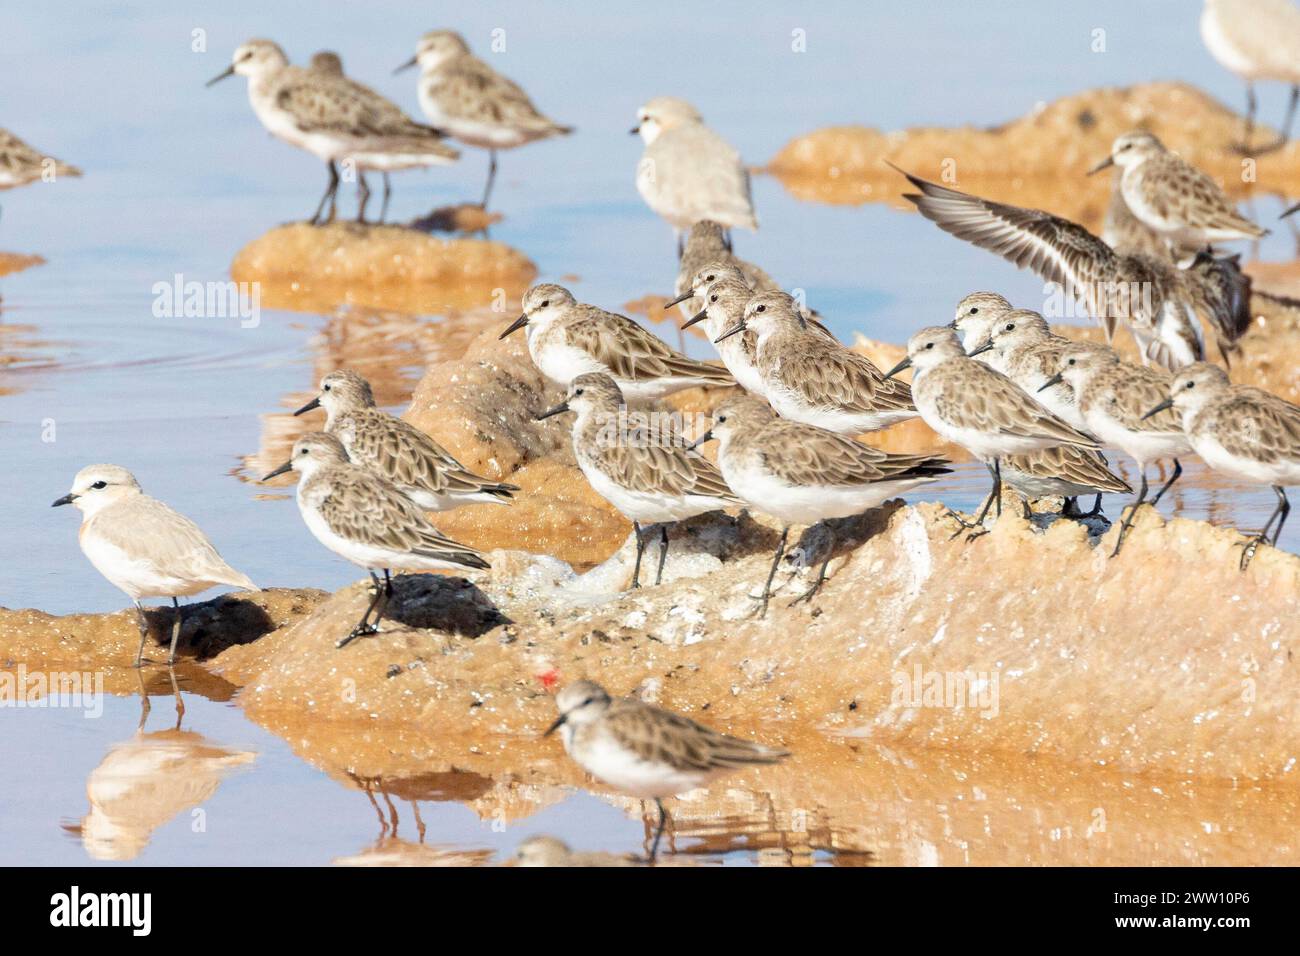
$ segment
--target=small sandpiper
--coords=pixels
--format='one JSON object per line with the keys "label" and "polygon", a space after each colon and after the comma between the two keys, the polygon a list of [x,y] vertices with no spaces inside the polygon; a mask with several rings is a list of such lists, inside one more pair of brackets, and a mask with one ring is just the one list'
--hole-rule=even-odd
{"label": "small sandpiper", "polygon": [[500,335],[502,339],[525,327],[529,351],[538,369],[550,380],[566,386],[578,376],[590,372],[608,373],[630,403],[639,404],[653,401],[680,390],[702,386],[727,387],[736,384],[726,369],[691,359],[671,348],[654,334],[627,317],[578,302],[566,288],[545,282],[528,290],[522,299],[522,314]]}
{"label": "small sandpiper", "polygon": [[[782,523],[782,532],[760,600],[760,618],[766,614],[773,581],[792,525],[813,525],[825,520],[860,514],[950,472],[948,460],[935,456],[890,454],[833,431],[778,417],[766,402],[753,395],[742,394],[724,400],[715,411],[712,427],[694,444],[719,440],[717,463],[729,487],[751,507],[770,515]],[[811,600],[824,583],[834,546],[827,549],[814,585],[791,604]]]}
{"label": "small sandpiper", "polygon": [[1064,444],[1096,450],[1097,442],[1068,425],[1035,400],[1004,375],[964,353],[956,331],[945,326],[922,329],[909,339],[907,357],[887,373],[889,379],[911,366],[915,369],[912,393],[921,417],[940,436],[965,448],[987,465],[993,480],[992,489],[972,524],[954,515],[964,528],[979,528],[994,502],[1001,508],[1001,460],[1004,456],[1027,454]]}
{"label": "small sandpiper", "polygon": [[567,686],[555,696],[559,716],[544,734],[548,736],[559,729],[566,752],[578,765],[600,781],[627,796],[654,800],[658,813],[658,822],[648,857],[654,861],[668,817],[662,799],[704,787],[722,775],[747,768],[774,764],[789,756],[791,752],[719,733],[672,711],[629,698],[612,698],[599,684],[582,679]]}
{"label": "small sandpiper", "polygon": [[1120,136],[1113,142],[1111,155],[1088,171],[1090,175],[1117,164],[1122,171],[1121,190],[1126,204],[1134,216],[1165,239],[1176,258],[1218,242],[1260,238],[1269,232],[1242,216],[1214,180],[1165,147],[1157,137],[1147,131],[1137,130]]}
{"label": "small sandpiper", "polygon": [[325,432],[339,439],[352,462],[372,471],[396,486],[422,508],[431,511],[443,511],[463,505],[477,503],[508,504],[518,486],[478,476],[467,469],[439,444],[418,428],[376,407],[372,389],[363,377],[349,370],[335,370],[321,379],[320,394],[295,412],[295,417],[320,407],[327,413]]}
{"label": "small sandpiper", "polygon": [[641,136],[646,148],[637,166],[636,183],[640,194],[652,210],[670,223],[679,236],[679,259],[683,251],[680,239],[681,232],[701,220],[712,220],[728,230],[737,227],[757,229],[758,223],[753,208],[749,173],[736,150],[707,126],[696,108],[682,99],[671,97],[656,97],[640,107],[632,134]]}
{"label": "small sandpiper", "polygon": [[442,132],[408,118],[398,106],[374,91],[343,76],[324,71],[291,66],[281,47],[269,40],[255,38],[235,49],[231,66],[208,82],[208,87],[236,73],[247,77],[250,103],[259,120],[273,135],[318,157],[327,164],[329,179],[327,189],[310,221],[313,225],[325,221],[326,206],[332,220],[339,181],[338,163],[350,159],[361,169],[393,170],[449,164],[460,154],[444,142]]}
{"label": "small sandpiper", "polygon": [[1279,502],[1261,530],[1253,535],[1244,549],[1239,566],[1244,572],[1261,543],[1270,543],[1268,534],[1276,521],[1271,544],[1276,548],[1290,509],[1284,486],[1300,484],[1300,407],[1258,388],[1232,385],[1223,369],[1203,362],[1180,371],[1170,382],[1168,397],[1145,412],[1149,416],[1159,416],[1171,407],[1180,416],[1183,430],[1193,449],[1212,469],[1241,481],[1271,485]]}
{"label": "small sandpiper", "polygon": [[[1068,303],[1078,301],[1102,326],[1109,344],[1120,322],[1126,323],[1144,360],[1176,368],[1204,357],[1204,346],[1196,318],[1213,331],[1225,353],[1246,331],[1252,320],[1249,304],[1249,281],[1231,257],[1217,257],[1200,252],[1186,269],[1179,269],[1167,253],[1159,257],[1115,250],[1079,224],[1047,212],[991,201],[924,180],[899,170],[920,192],[903,196],[915,204],[921,214],[952,235],[992,252],[1056,285]],[[1226,274],[1235,277],[1237,295],[1224,295],[1220,288]]]}
{"label": "small sandpiper", "polygon": [[576,412],[572,434],[576,460],[593,489],[633,522],[637,548],[631,588],[639,588],[639,570],[647,541],[641,524],[660,524],[660,551],[655,584],[661,583],[668,547],[668,524],[707,512],[740,506],[742,502],[733,494],[714,464],[688,448],[687,441],[675,432],[667,415],[661,428],[655,420],[644,424],[627,414],[623,396],[613,378],[602,373],[587,373],[574,378],[564,402],[538,415],[538,421],[570,411]]}
{"label": "small sandpiper", "polygon": [[870,360],[809,327],[791,296],[781,292],[766,292],[751,297],[740,320],[714,339],[719,346],[730,337],[752,330],[755,335],[755,363],[761,379],[761,393],[781,417],[851,435],[877,430],[917,416],[908,384],[887,378]]}
{"label": "small sandpiper", "polygon": [[1140,507],[1146,502],[1149,489],[1146,473],[1148,464],[1161,460],[1173,461],[1173,473],[1149,503],[1154,507],[1182,473],[1179,457],[1192,450],[1176,415],[1168,412],[1144,418],[1144,413],[1169,394],[1169,376],[1155,369],[1123,362],[1112,352],[1077,343],[1063,351],[1058,360],[1058,371],[1043,388],[1062,380],[1072,388],[1088,430],[1107,446],[1118,448],[1134,459],[1142,473],[1139,492],[1121,525],[1112,556],[1118,554]]}
{"label": "small sandpiper", "polygon": [[170,597],[173,605],[173,626],[167,664],[174,663],[183,617],[177,597],[194,595],[220,584],[251,591],[258,590],[252,580],[226,563],[200,528],[192,521],[143,491],[134,476],[120,465],[102,464],[87,466],[77,473],[70,492],[54,501],[52,506],[73,505],[83,513],[79,539],[82,551],[104,578],[129,596],[136,608],[140,639],[134,666],[141,666],[149,628],[140,600],[146,597]]}
{"label": "small sandpiper", "polygon": [[423,35],[417,44],[415,56],[397,68],[396,72],[418,65],[420,69],[418,96],[424,114],[434,126],[468,145],[489,150],[490,157],[488,178],[480,205],[486,210],[497,170],[497,151],[572,132],[574,128],[556,122],[540,112],[521,87],[472,54],[462,35],[450,30],[432,30]]}
{"label": "small sandpiper", "polygon": [[[479,551],[440,535],[411,499],[386,479],[351,462],[340,440],[321,431],[302,436],[295,443],[289,460],[265,476],[263,482],[291,470],[299,474],[296,497],[301,515],[309,530],[329,550],[368,571],[375,594],[358,624],[335,645],[342,648],[357,637],[374,634],[393,594],[390,570],[485,570],[490,566]],[[374,572],[383,570],[383,582]]]}
{"label": "small sandpiper", "polygon": [[0,129],[0,190],[13,188],[37,181],[55,181],[59,176],[76,177],[82,176],[81,169],[39,152],[7,130]]}

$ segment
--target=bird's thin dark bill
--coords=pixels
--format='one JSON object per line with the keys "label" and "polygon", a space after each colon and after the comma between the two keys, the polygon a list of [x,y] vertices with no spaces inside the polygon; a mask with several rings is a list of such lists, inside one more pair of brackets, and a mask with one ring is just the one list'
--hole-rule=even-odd
{"label": "bird's thin dark bill", "polygon": [[79,496],[69,493],[53,501],[52,507],[67,505],[74,503],[72,502]]}
{"label": "bird's thin dark bill", "polygon": [[561,715],[550,725],[543,735],[544,737],[549,736],[565,723],[566,719],[566,715]]}
{"label": "bird's thin dark bill", "polygon": [[294,416],[298,416],[320,407],[321,404],[318,396],[310,401],[294,412]]}
{"label": "bird's thin dark bill", "polygon": [[713,440],[713,436],[711,428],[689,445],[687,446],[687,450],[695,450],[701,445]]}
{"label": "bird's thin dark bill", "polygon": [[884,377],[885,380],[889,380],[898,374],[911,366],[911,360],[909,358],[903,360],[888,372]]}
{"label": "bird's thin dark bill", "polygon": [[1279,219],[1284,219],[1292,215],[1298,211],[1300,211],[1300,202],[1286,209],[1279,217]]}
{"label": "bird's thin dark bill", "polygon": [[291,470],[292,466],[291,462],[287,461],[266,475],[260,480],[264,482],[282,474],[286,473]]}
{"label": "bird's thin dark bill", "polygon": [[535,421],[540,421],[568,411],[569,409],[568,402],[566,401],[543,412],[536,417]]}
{"label": "bird's thin dark bill", "polygon": [[687,320],[681,327],[683,329],[690,327],[700,322],[707,317],[707,309],[700,311]]}
{"label": "bird's thin dark bill", "polygon": [[688,290],[688,291],[676,297],[665,303],[663,307],[665,310],[675,306],[691,298],[694,294],[693,290]]}
{"label": "bird's thin dark bill", "polygon": [[714,345],[734,335],[742,332],[747,328],[743,322],[729,328],[716,338],[714,340]]}
{"label": "bird's thin dark bill", "polygon": [[1058,372],[1058,373],[1049,378],[1044,384],[1037,389],[1037,392],[1042,392],[1049,388],[1062,382],[1063,382],[1063,374]]}
{"label": "bird's thin dark bill", "polygon": [[1091,176],[1108,168],[1114,164],[1114,157],[1108,157],[1087,171],[1087,175]]}
{"label": "bird's thin dark bill", "polygon": [[993,344],[991,340],[988,340],[968,353],[968,357],[973,357],[984,353],[993,349]]}
{"label": "bird's thin dark bill", "polygon": [[527,314],[523,314],[511,323],[512,324],[499,336],[499,340],[502,340],[517,330],[526,326],[528,322]]}
{"label": "bird's thin dark bill", "polygon": [[1146,412],[1142,417],[1143,421],[1155,415],[1164,410],[1171,408],[1173,405],[1173,399],[1167,399]]}
{"label": "bird's thin dark bill", "polygon": [[209,80],[205,85],[205,86],[209,87],[230,76],[234,75],[235,71],[233,64],[221,73]]}
{"label": "bird's thin dark bill", "polygon": [[395,75],[415,66],[418,61],[418,57],[413,56],[411,59],[403,63],[394,69],[393,74]]}

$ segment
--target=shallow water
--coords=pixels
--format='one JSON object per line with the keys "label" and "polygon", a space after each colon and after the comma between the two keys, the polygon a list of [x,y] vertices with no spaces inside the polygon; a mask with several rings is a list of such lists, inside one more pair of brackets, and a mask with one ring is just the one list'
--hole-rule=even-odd
{"label": "shallow water", "polygon": [[[157,319],[152,312],[155,282],[225,280],[234,252],[272,226],[310,213],[325,178],[316,161],[269,138],[250,114],[242,78],[204,89],[237,43],[254,34],[275,37],[297,61],[323,46],[339,48],[348,71],[415,110],[414,77],[388,75],[432,21],[405,3],[372,2],[363,17],[322,5],[284,10],[240,1],[221,5],[137,3],[94,17],[62,17],[54,6],[33,7],[6,22],[6,124],[29,141],[86,169],[86,177],[4,194],[0,250],[42,254],[48,262],[0,279],[0,322],[15,328],[0,345],[20,358],[0,370],[0,528],[0,604],[59,612],[116,610],[124,598],[88,566],[76,547],[75,515],[48,508],[83,464],[113,460],[133,469],[147,489],[195,518],[232,562],[264,585],[337,588],[358,574],[315,544],[292,505],[239,478],[265,438],[262,415],[291,411],[313,387],[324,335],[367,320],[264,309],[254,329],[231,319]],[[672,287],[672,234],[639,202],[632,180],[640,143],[625,134],[638,103],[666,90],[688,96],[757,165],[795,135],[832,123],[862,122],[888,129],[914,124],[994,124],[1077,88],[1169,77],[1189,79],[1235,106],[1243,92],[1199,44],[1193,4],[1146,3],[1139,21],[1128,3],[1102,0],[1076,10],[1046,9],[1037,4],[945,4],[922,25],[895,4],[832,3],[792,14],[727,3],[607,9],[605,5],[481,4],[461,12],[457,25],[480,47],[493,27],[507,29],[506,71],[524,82],[541,107],[580,129],[574,137],[503,155],[494,205],[507,217],[491,235],[532,257],[545,280],[576,273],[579,296],[610,307]],[[850,209],[797,202],[768,176],[753,184],[763,230],[737,237],[737,250],[808,296],[837,333],[898,341],[918,326],[946,321],[958,296],[990,286],[1029,304],[1043,297],[1039,280],[945,235],[918,217],[875,204]],[[362,853],[386,837],[365,794],[322,775],[231,706],[188,694],[186,724],[225,749],[258,755],[225,778],[207,802],[209,829],[192,834],[187,810],[152,831],[140,862],[325,862]],[[85,861],[88,853],[58,825],[84,814],[86,777],[115,744],[132,739],[139,702],[114,697],[100,721],[61,710],[7,711],[0,753],[28,769],[29,789],[0,788],[0,862]],[[457,801],[420,803],[429,843],[501,854],[529,832],[553,832],[584,848],[634,849],[642,826],[596,798],[578,793],[498,833]],[[1268,490],[1224,487],[1193,466],[1169,504],[1186,515],[1255,528],[1273,508]],[[394,219],[478,195],[485,158],[469,149],[457,168],[395,177]],[[384,344],[385,402],[402,407],[419,373],[420,355]],[[969,510],[984,492],[984,469],[965,465],[935,494]],[[897,805],[900,827],[936,820],[933,806]],[[1258,251],[1264,258],[1292,258],[1292,239],[1281,230]],[[1035,824],[1018,860],[1035,861],[1050,841]],[[1276,122],[1284,92],[1262,88],[1261,118]],[[1090,53],[1091,30],[1108,28],[1110,53]],[[806,30],[808,52],[790,52],[791,30]],[[195,28],[207,31],[208,53],[190,51]],[[1299,521],[1284,538],[1289,550],[1300,550]],[[573,56],[575,19],[582,23],[581,55]],[[758,852],[745,849],[725,862],[756,861]],[[401,823],[399,837],[415,839],[414,823]],[[938,862],[978,862],[940,853]],[[819,850],[811,860],[845,862]]]}

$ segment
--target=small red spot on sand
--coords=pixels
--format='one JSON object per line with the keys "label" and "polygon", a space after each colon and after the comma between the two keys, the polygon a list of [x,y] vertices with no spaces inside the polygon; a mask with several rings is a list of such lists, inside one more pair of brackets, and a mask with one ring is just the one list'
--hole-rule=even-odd
{"label": "small red spot on sand", "polygon": [[537,677],[545,689],[549,692],[553,690],[559,679],[559,673],[554,667],[539,673]]}

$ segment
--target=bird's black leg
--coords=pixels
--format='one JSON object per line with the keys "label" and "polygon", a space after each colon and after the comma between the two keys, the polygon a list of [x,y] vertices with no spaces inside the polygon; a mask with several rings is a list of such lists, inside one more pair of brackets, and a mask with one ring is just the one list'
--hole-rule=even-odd
{"label": "bird's black leg", "polygon": [[[315,212],[309,221],[311,225],[322,225],[322,217],[327,203],[331,203],[338,187],[339,177],[337,167],[333,161],[329,161],[327,165],[329,176],[327,188],[321,199]],[[334,219],[331,212],[330,220]]]}
{"label": "bird's black leg", "polygon": [[1261,148],[1250,153],[1255,156],[1275,151],[1285,146],[1289,140],[1291,127],[1295,116],[1297,101],[1300,97],[1300,85],[1292,85],[1288,105],[1283,124],[1277,139]]}
{"label": "bird's black leg", "polygon": [[788,526],[784,526],[767,578],[761,599],[761,608],[758,616],[761,618],[765,616],[769,601],[772,583],[780,561],[784,553],[789,531]]}
{"label": "bird's black leg", "polygon": [[143,665],[143,653],[149,633],[148,621],[143,609],[138,600],[133,602],[136,609],[138,626],[140,633],[140,641],[134,665],[137,669]]}
{"label": "bird's black leg", "polygon": [[377,604],[371,624],[372,632],[378,632],[380,621],[386,611],[393,594],[393,586],[389,569],[384,569],[384,583],[382,600]]}
{"label": "bird's black leg", "polygon": [[666,561],[666,557],[669,545],[668,534],[668,525],[665,523],[660,525],[660,539],[661,545],[655,583],[657,587],[661,583],[662,575]]}
{"label": "bird's black leg", "polygon": [[360,224],[366,224],[365,213],[371,193],[368,183],[365,176],[364,172],[359,172],[358,185],[358,212],[356,221]]}
{"label": "bird's black leg", "polygon": [[489,152],[490,157],[488,177],[480,207],[486,211],[490,195],[493,187],[497,169],[496,149],[490,149]]}
{"label": "bird's black leg", "polygon": [[1257,103],[1253,83],[1248,82],[1246,91],[1247,99],[1247,110],[1244,122],[1244,130],[1243,141],[1237,148],[1238,152],[1247,155],[1251,154],[1250,142],[1253,136],[1253,129]]}
{"label": "bird's black leg", "polygon": [[1182,473],[1181,463],[1176,459],[1173,460],[1174,468],[1170,477],[1160,489],[1151,501],[1153,507],[1157,505],[1167,490],[1175,483]]}
{"label": "bird's black leg", "polygon": [[1278,498],[1278,504],[1261,531],[1245,543],[1243,552],[1239,565],[1240,570],[1245,571],[1261,543],[1270,543],[1268,536],[1275,520],[1278,524],[1271,543],[1276,548],[1283,527],[1290,510],[1290,506],[1284,490],[1281,486],[1273,486],[1274,491]]}
{"label": "bird's black leg", "polygon": [[638,522],[634,521],[633,524],[636,543],[636,548],[633,579],[631,587],[634,589],[640,588],[639,579],[639,571],[643,553],[645,546],[642,533],[641,528]]}
{"label": "bird's black leg", "polygon": [[1149,488],[1145,467],[1143,465],[1139,492],[1136,498],[1122,518],[1121,525],[1114,550],[1112,552],[1111,557],[1117,556],[1132,525],[1137,512],[1146,499]]}
{"label": "bird's black leg", "polygon": [[182,612],[177,598],[173,597],[174,616],[172,634],[169,653],[167,661],[169,665],[173,664],[175,660],[176,650],[181,630],[182,620]]}
{"label": "bird's black leg", "polygon": [[995,458],[992,463],[986,465],[993,479],[992,489],[989,496],[985,500],[974,522],[968,523],[954,514],[962,527],[949,538],[956,538],[963,530],[976,529],[967,537],[968,541],[988,532],[983,527],[983,523],[995,499],[999,501],[999,513],[1000,511],[1001,485],[1000,470],[1000,459]]}
{"label": "bird's black leg", "polygon": [[811,587],[792,601],[789,606],[793,607],[797,603],[804,601],[811,603],[812,598],[818,593],[824,583],[829,562],[834,554],[834,536],[828,524],[827,530],[831,537],[826,555],[820,566],[818,576]]}
{"label": "bird's black leg", "polygon": [[346,646],[358,637],[375,633],[378,629],[368,621],[369,617],[384,596],[384,590],[381,585],[378,577],[373,571],[369,571],[373,587],[374,595],[371,601],[359,622],[348,635],[338,641],[336,647],[341,648]]}
{"label": "bird's black leg", "polygon": [[666,825],[667,813],[661,798],[655,798],[655,803],[658,810],[658,821],[652,842],[649,857],[649,862],[653,864],[656,859],[659,845]]}

